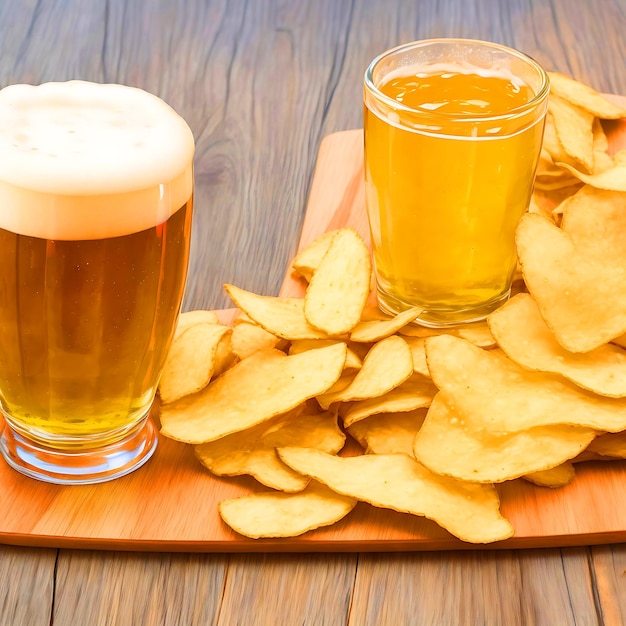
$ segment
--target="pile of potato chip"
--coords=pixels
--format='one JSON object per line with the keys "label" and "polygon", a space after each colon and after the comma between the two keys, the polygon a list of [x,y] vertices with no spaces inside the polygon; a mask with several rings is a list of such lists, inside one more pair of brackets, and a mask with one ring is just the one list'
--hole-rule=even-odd
{"label": "pile of potato chip", "polygon": [[[241,313],[229,328],[206,310],[183,313],[160,385],[162,435],[193,445],[198,460],[217,476],[251,475],[267,490],[219,503],[219,514],[232,529],[246,537],[290,537],[347,517],[358,501],[429,518],[465,542],[486,543],[510,538],[515,530],[500,512],[497,484],[518,478],[555,488],[573,481],[576,461],[626,459],[626,175],[623,155],[608,155],[598,118],[625,116],[624,112],[587,87],[554,74],[549,123],[539,175],[535,210],[521,219],[516,238],[522,279],[514,296],[484,322],[434,330],[413,323],[421,311],[415,308],[390,318],[371,305],[372,270],[369,250],[357,233],[348,227],[324,234],[293,259],[293,271],[307,282],[305,298],[283,298],[258,295],[228,284],[225,289]],[[348,437],[361,444],[362,454],[344,454]],[[569,191],[557,201],[544,192],[565,189]],[[547,179],[567,187],[540,188]]]}
{"label": "pile of potato chip", "polygon": [[537,195],[551,202],[535,203],[530,209],[551,215],[557,222],[562,210],[552,211],[562,200],[587,184],[599,189],[614,191],[626,191],[626,149],[609,155],[609,144],[601,120],[616,120],[626,116],[626,110],[585,85],[559,73],[549,73],[551,88],[542,149],[535,182]]}

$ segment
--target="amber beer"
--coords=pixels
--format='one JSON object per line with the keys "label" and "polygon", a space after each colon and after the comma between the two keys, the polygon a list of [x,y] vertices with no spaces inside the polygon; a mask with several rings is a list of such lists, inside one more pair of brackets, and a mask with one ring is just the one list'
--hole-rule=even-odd
{"label": "amber beer", "polygon": [[514,235],[518,220],[528,208],[541,145],[548,90],[547,75],[534,61],[516,51],[491,43],[462,40],[434,40],[409,44],[390,51],[375,59],[366,73],[364,119],[366,163],[366,197],[376,270],[379,304],[386,312],[395,313],[416,305],[424,310],[418,321],[433,327],[482,319],[508,298],[516,262]]}
{"label": "amber beer", "polygon": [[157,443],[154,428],[147,419],[179,314],[186,279],[191,231],[194,145],[190,128],[166,103],[148,93],[128,87],[71,81],[33,86],[17,85],[0,90],[0,402],[6,425],[0,445],[7,461],[21,472],[52,482],[96,482],[124,474],[146,461]]}

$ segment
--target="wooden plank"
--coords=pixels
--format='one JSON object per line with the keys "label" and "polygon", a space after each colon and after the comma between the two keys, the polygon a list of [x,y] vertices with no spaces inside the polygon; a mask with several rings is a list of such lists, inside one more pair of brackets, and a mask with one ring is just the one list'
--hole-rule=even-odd
{"label": "wooden plank", "polygon": [[600,615],[604,626],[621,626],[626,623],[626,545],[616,545],[614,546],[606,546],[594,547],[590,549],[592,557],[595,578],[594,584],[598,598]]}
{"label": "wooden plank", "polygon": [[[458,626],[489,625],[525,626],[529,624],[569,626],[598,624],[588,563],[588,552],[585,547],[561,551],[557,549],[520,551],[406,554],[378,556],[361,554],[349,626],[375,626],[379,624],[410,624],[414,626],[428,626],[432,624],[454,624]],[[395,597],[404,598],[402,603],[394,602]]]}
{"label": "wooden plank", "polygon": [[233,555],[229,565],[228,576],[223,593],[223,605],[216,626],[230,626],[234,624],[296,624],[304,626],[342,626],[347,623],[357,562],[356,555],[318,555]]}
{"label": "wooden plank", "polygon": [[216,555],[180,554],[160,555],[156,554],[76,551],[61,551],[56,574],[56,590],[52,623],[56,626],[96,625],[161,626],[165,624],[215,624],[219,611],[228,557]]}
{"label": "wooden plank", "polygon": [[52,549],[41,550],[6,546],[0,547],[0,626],[28,625],[33,626],[49,626],[51,622],[51,612],[54,590],[54,575],[57,551]]}

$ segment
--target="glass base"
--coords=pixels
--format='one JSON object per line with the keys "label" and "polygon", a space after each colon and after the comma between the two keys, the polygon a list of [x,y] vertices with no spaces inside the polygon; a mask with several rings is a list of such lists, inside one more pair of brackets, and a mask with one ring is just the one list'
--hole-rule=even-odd
{"label": "glass base", "polygon": [[[442,328],[451,327],[483,321],[493,312],[508,300],[510,296],[510,289],[504,293],[488,301],[472,307],[454,309],[446,308],[431,308],[425,307],[421,314],[415,319],[413,323],[430,328]],[[394,316],[410,308],[421,305],[416,303],[410,304],[405,303],[385,293],[379,286],[377,292],[378,307],[386,314]]]}
{"label": "glass base", "polygon": [[69,485],[79,485],[100,483],[124,476],[142,466],[153,455],[158,443],[157,430],[149,415],[119,441],[94,449],[64,450],[48,447],[25,437],[6,424],[0,438],[0,451],[8,464],[17,471],[31,478],[50,483]]}

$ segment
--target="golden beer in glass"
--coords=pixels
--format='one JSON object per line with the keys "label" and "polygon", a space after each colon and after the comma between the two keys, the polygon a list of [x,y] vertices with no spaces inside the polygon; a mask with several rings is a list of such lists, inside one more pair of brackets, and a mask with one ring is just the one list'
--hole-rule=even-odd
{"label": "golden beer in glass", "polygon": [[137,88],[72,81],[35,86],[17,85],[0,90],[0,405],[5,422],[0,448],[9,465],[28,476],[55,483],[94,483],[125,475],[147,461],[155,450],[158,435],[148,416],[179,315],[187,273],[192,219],[194,138],[187,124],[162,100]]}
{"label": "golden beer in glass", "polygon": [[417,322],[431,327],[481,320],[508,298],[516,262],[514,232],[519,219],[529,206],[542,140],[549,88],[548,75],[535,61],[516,51],[496,44],[467,40],[433,40],[410,43],[384,53],[372,61],[365,74],[364,97],[365,162],[366,198],[376,272],[379,306],[392,315],[415,305],[424,309]]}

